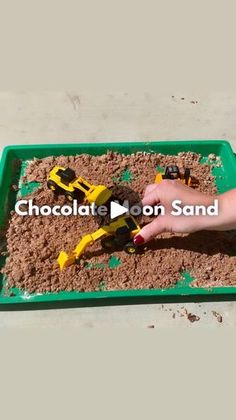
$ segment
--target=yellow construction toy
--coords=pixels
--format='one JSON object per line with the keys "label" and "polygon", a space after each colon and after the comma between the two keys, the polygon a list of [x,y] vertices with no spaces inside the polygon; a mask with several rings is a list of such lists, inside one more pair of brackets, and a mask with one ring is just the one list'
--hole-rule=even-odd
{"label": "yellow construction toy", "polygon": [[63,251],[61,251],[57,260],[62,271],[66,267],[67,267],[76,262],[88,246],[90,245],[99,239],[103,238],[101,244],[104,249],[111,251],[117,249],[122,249],[129,254],[134,254],[138,252],[138,247],[134,244],[133,239],[136,234],[140,231],[140,227],[132,216],[127,216],[125,217],[121,217],[117,220],[113,222],[108,225],[102,227],[96,231],[90,234],[83,236],[81,240],[74,250],[69,254]]}
{"label": "yellow construction toy", "polygon": [[190,169],[188,168],[185,169],[184,174],[181,174],[179,169],[177,165],[173,165],[171,166],[167,166],[164,173],[158,172],[155,178],[155,183],[159,184],[163,179],[179,180],[180,181],[189,186],[193,185],[192,184],[192,180],[190,174]]}
{"label": "yellow construction toy", "polygon": [[112,195],[112,193],[106,186],[102,185],[95,186],[91,184],[81,177],[76,178],[75,171],[70,168],[66,168],[58,166],[55,166],[50,172],[50,174],[47,183],[48,188],[58,194],[63,193],[69,201],[78,200],[79,202],[86,201],[91,204],[94,203],[99,206],[104,204],[108,202]]}

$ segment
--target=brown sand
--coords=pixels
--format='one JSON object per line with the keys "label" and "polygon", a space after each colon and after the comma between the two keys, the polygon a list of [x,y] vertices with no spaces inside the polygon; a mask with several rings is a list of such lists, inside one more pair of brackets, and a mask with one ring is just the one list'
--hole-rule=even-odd
{"label": "brown sand", "polygon": [[[181,277],[183,271],[189,270],[196,279],[194,286],[236,285],[236,257],[231,257],[232,250],[236,251],[236,238],[227,233],[204,232],[188,235],[163,234],[150,244],[144,254],[131,256],[122,251],[112,252],[114,256],[120,259],[121,263],[117,268],[109,268],[108,263],[111,255],[103,250],[99,241],[88,248],[78,263],[60,272],[56,259],[61,250],[71,251],[84,234],[95,231],[98,227],[98,219],[91,217],[67,217],[19,216],[13,213],[7,234],[7,244],[9,256],[3,271],[7,275],[9,287],[15,287],[32,292],[70,290],[88,291],[99,290],[102,281],[106,290],[125,289],[162,288],[173,286]],[[190,167],[191,173],[199,182],[198,190],[215,194],[216,189],[211,171],[211,166],[199,163],[200,156],[192,153],[180,153],[178,157],[139,153],[126,156],[108,151],[106,155],[100,156],[80,155],[76,156],[39,159],[32,161],[26,172],[25,180],[42,182],[42,187],[30,196],[36,204],[66,204],[64,196],[56,197],[46,186],[47,175],[54,165],[69,166],[91,183],[108,185],[117,196],[130,199],[134,202],[141,197],[146,186],[154,181],[157,165],[164,166],[175,163],[181,168]],[[119,179],[123,171],[128,168],[133,176],[131,182],[116,182],[114,178]],[[140,222],[145,222],[143,217]]]}

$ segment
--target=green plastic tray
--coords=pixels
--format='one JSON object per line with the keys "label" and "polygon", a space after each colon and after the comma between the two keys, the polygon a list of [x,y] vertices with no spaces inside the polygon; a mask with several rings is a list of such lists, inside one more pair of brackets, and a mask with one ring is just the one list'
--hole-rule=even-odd
{"label": "green plastic tray", "polygon": [[[36,145],[8,146],[3,151],[0,167],[0,227],[3,228],[9,218],[9,211],[14,205],[16,198],[16,194],[11,188],[11,184],[19,182],[19,170],[17,176],[15,163],[17,159],[21,160],[23,165],[29,160],[36,158],[42,158],[50,156],[71,155],[86,153],[93,155],[101,155],[111,150],[126,154],[130,154],[138,151],[155,152],[174,155],[184,151],[190,151],[202,154],[204,161],[211,152],[221,157],[223,168],[214,168],[213,173],[216,177],[218,191],[223,192],[236,187],[236,160],[230,145],[227,141],[214,140],[208,141],[190,141],[181,141],[110,143],[90,144],[86,143],[74,144]],[[6,309],[10,306],[13,310],[14,305],[19,308],[28,309],[39,307],[50,307],[82,305],[90,305],[124,303],[132,303],[160,301],[175,301],[198,300],[232,299],[236,298],[236,287],[218,287],[209,289],[190,287],[191,278],[187,273],[185,279],[172,288],[164,289],[155,289],[85,292],[68,292],[37,294],[30,295],[26,292],[21,291],[15,296],[5,296],[3,292],[4,278],[0,276],[0,309]],[[4,264],[3,258],[0,265]]]}

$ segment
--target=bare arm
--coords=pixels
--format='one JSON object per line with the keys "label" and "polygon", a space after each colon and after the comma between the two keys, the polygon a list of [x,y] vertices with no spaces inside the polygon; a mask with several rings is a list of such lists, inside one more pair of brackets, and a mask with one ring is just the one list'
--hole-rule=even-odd
{"label": "bare arm", "polygon": [[[139,234],[134,239],[135,244],[141,244],[148,241],[159,234],[165,232],[188,233],[203,230],[227,230],[236,229],[236,188],[219,196],[212,196],[202,193],[184,185],[177,181],[163,180],[160,185],[152,184],[147,187],[142,201],[143,205],[149,205],[162,204],[166,210],[165,216],[159,216],[150,223],[143,227]],[[207,206],[212,205],[215,199],[219,199],[219,212],[218,216],[186,216],[182,215],[177,217],[171,214],[173,201],[177,199],[181,200],[183,205],[202,205]]]}

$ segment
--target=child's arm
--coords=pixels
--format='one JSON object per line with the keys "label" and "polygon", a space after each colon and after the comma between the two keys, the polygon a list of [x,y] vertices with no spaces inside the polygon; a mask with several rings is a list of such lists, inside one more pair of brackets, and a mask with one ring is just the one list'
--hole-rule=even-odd
{"label": "child's arm", "polygon": [[220,230],[222,231],[227,230],[231,230],[236,229],[236,189],[227,192],[217,197],[219,200],[219,216],[211,220],[211,225],[210,225],[208,230]]}
{"label": "child's arm", "polygon": [[[210,196],[197,191],[177,181],[163,180],[159,185],[153,184],[149,185],[146,190],[142,202],[143,205],[151,205],[162,204],[165,208],[167,214],[158,217],[150,223],[143,227],[139,234],[134,238],[134,242],[139,245],[150,240],[154,237],[161,233],[166,232],[187,233],[202,230],[227,230],[236,229],[236,189],[230,191],[218,196]],[[173,200],[181,200],[183,205],[203,205],[207,206],[212,205],[215,199],[219,200],[219,216],[175,216],[171,215],[172,207]]]}

